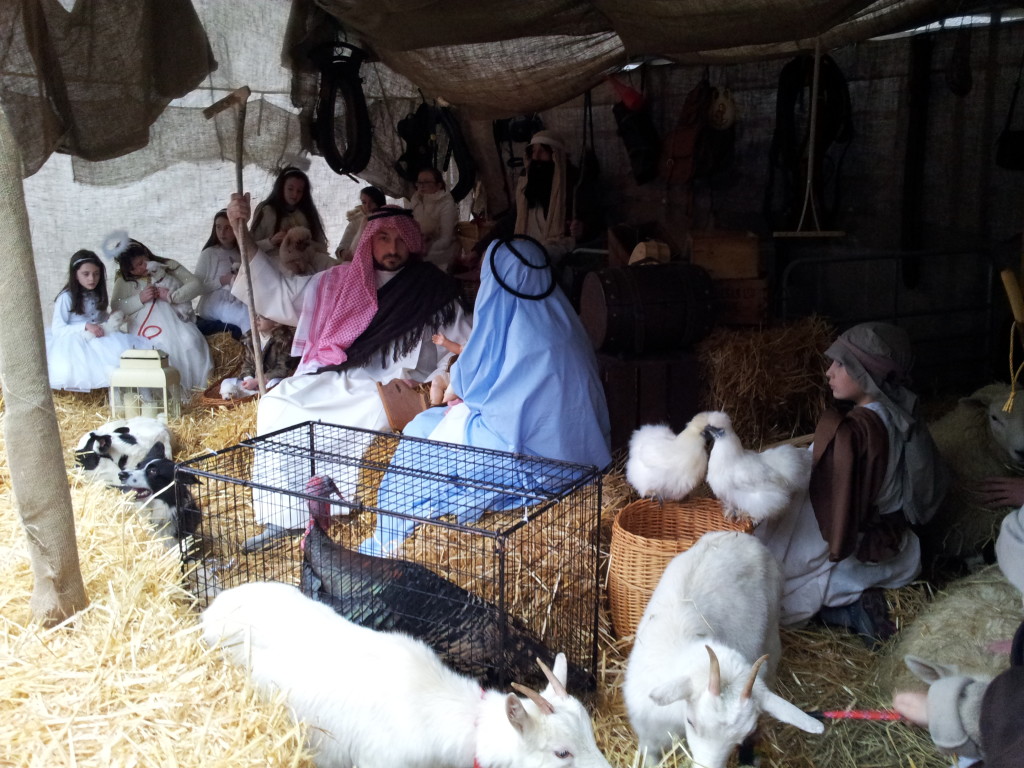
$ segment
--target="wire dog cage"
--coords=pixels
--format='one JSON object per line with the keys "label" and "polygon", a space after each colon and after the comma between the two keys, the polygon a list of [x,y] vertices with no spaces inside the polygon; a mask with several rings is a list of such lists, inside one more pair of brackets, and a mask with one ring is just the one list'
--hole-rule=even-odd
{"label": "wire dog cage", "polygon": [[178,465],[178,470],[200,480],[191,488],[203,518],[194,540],[182,544],[187,580],[202,608],[222,589],[251,581],[270,580],[294,584],[347,618],[374,629],[402,631],[425,640],[453,667],[488,684],[541,681],[536,656],[550,665],[556,652],[565,652],[570,665],[569,689],[593,690],[597,660],[598,558],[602,477],[594,467],[308,421]]}

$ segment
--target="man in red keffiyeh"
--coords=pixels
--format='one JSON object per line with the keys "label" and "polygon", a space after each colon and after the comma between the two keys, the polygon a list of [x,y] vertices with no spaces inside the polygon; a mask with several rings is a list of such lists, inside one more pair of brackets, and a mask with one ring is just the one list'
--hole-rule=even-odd
{"label": "man in red keffiyeh", "polygon": [[[313,275],[285,275],[258,249],[248,229],[250,211],[248,195],[234,194],[226,212],[233,227],[242,229],[241,248],[252,270],[253,298],[259,314],[296,329],[292,354],[302,358],[295,376],[284,380],[260,400],[257,418],[257,433],[264,434],[311,420],[374,430],[388,430],[388,424],[376,385],[396,379],[425,383],[446,370],[452,353],[431,340],[438,333],[461,345],[468,341],[471,325],[465,311],[458,281],[420,259],[422,240],[418,225],[406,209],[385,205],[368,218],[352,261]],[[308,522],[299,505],[260,502],[256,500],[257,518],[271,532],[297,528]],[[261,482],[275,487],[286,488],[274,467],[264,467]],[[236,280],[232,295],[248,304],[244,280]],[[351,493],[356,477],[333,478],[340,488],[347,483]]]}

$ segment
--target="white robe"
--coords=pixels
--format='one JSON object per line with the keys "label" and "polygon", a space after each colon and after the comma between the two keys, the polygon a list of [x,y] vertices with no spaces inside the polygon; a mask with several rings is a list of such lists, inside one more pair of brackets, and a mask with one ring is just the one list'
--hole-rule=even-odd
{"label": "white robe", "polygon": [[[784,582],[780,622],[785,625],[797,624],[810,618],[824,606],[844,606],[856,601],[863,591],[872,587],[894,588],[906,585],[916,577],[920,570],[921,563],[919,539],[907,528],[899,551],[893,558],[877,563],[863,563],[852,555],[837,563],[829,561],[829,548],[821,534],[807,491],[805,487],[796,495],[784,515],[758,525],[754,533],[774,554],[782,570]],[[902,509],[903,490],[901,465],[904,443],[890,421],[887,410],[876,402],[866,405],[880,416],[886,427],[889,440],[889,456],[885,476],[876,501],[881,515]]]}
{"label": "white robe", "polygon": [[[377,355],[368,365],[343,371],[300,375],[287,378],[260,399],[257,416],[257,435],[263,435],[307,421],[316,421],[378,431],[389,431],[388,423],[376,385],[400,378],[428,381],[446,369],[453,354],[431,341],[432,329],[424,327],[420,344],[409,353],[393,361],[390,354],[383,365]],[[310,312],[302,312],[305,301],[313,296],[322,273],[306,276],[282,275],[261,252],[251,262],[256,309],[262,315],[288,325],[308,325]],[[260,484],[302,492],[310,475],[308,462],[281,460],[258,451],[254,477]],[[310,517],[305,503],[280,494],[253,492],[257,521],[292,528],[304,526]],[[463,345],[469,338],[471,323],[460,307],[452,324],[439,330],[449,339]],[[354,501],[359,467],[353,467],[346,473],[331,472],[331,476],[343,495]],[[357,463],[373,436],[352,433],[353,442],[346,446],[346,456]],[[232,293],[241,300],[246,300],[243,280],[236,280]],[[378,288],[398,273],[377,271]],[[303,436],[294,436],[301,444],[308,440]]]}

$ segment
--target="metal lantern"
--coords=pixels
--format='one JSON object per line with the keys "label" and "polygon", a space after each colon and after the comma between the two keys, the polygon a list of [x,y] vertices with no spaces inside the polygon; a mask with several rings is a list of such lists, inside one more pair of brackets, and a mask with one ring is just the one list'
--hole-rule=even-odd
{"label": "metal lantern", "polygon": [[160,419],[165,422],[180,416],[180,372],[169,365],[167,353],[156,349],[144,350],[132,349],[121,353],[120,367],[111,373],[109,398],[112,419],[125,419],[142,416]]}

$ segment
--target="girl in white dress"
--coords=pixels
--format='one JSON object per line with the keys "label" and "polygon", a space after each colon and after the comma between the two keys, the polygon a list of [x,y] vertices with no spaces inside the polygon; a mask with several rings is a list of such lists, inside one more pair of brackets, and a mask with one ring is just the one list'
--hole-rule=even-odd
{"label": "girl in white dress", "polygon": [[54,389],[84,392],[109,386],[110,372],[118,367],[121,353],[130,348],[152,348],[151,343],[139,337],[120,332],[118,326],[124,322],[124,315],[109,316],[105,266],[93,251],[79,250],[71,257],[68,282],[55,299],[52,322],[47,334],[46,347],[50,386]]}
{"label": "girl in white dress", "polygon": [[308,176],[298,168],[288,166],[280,172],[268,197],[255,208],[251,232],[259,248],[276,263],[280,246],[288,229],[302,225],[310,231],[314,245],[313,269],[318,273],[338,263],[328,255],[327,239],[319,212],[314,202]]}
{"label": "girl in white dress", "polygon": [[[193,274],[174,260],[157,257],[143,244],[125,236],[113,250],[119,265],[114,281],[111,305],[113,309],[123,311],[127,317],[128,332],[137,334],[168,354],[169,364],[180,372],[183,399],[187,399],[194,390],[203,390],[207,385],[213,366],[208,344],[194,322],[183,321],[174,310],[172,304],[189,302],[199,294],[202,284]],[[172,291],[152,285],[147,270],[148,261],[156,261],[165,265],[166,271],[181,282],[181,287]]]}
{"label": "girl in white dress", "polygon": [[198,259],[195,275],[203,285],[196,311],[196,324],[204,335],[228,331],[236,341],[249,331],[250,323],[247,306],[231,294],[232,281],[240,264],[240,255],[232,228],[227,218],[226,211],[222,209],[215,216],[211,233]]}

